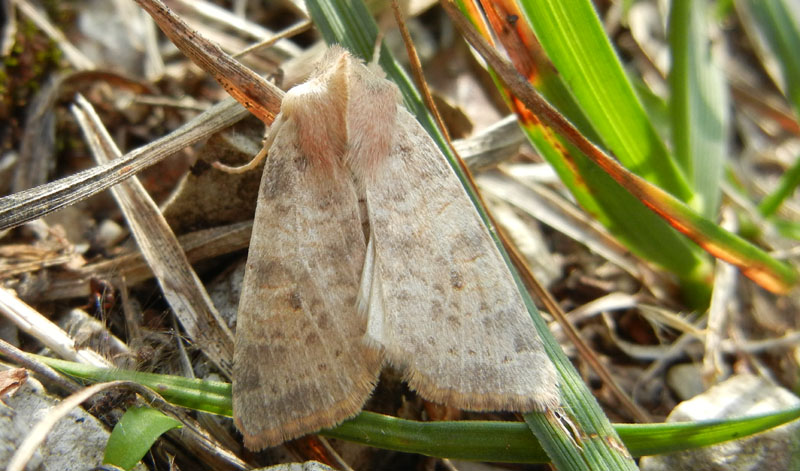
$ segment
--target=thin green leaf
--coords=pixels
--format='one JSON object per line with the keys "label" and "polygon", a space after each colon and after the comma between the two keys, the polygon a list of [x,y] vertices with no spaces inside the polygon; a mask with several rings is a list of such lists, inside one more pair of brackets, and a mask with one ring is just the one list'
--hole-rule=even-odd
{"label": "thin green leaf", "polygon": [[211,413],[228,416],[232,415],[231,390],[230,383],[211,381],[206,381],[181,377],[117,369],[109,369],[99,368],[52,358],[34,355],[39,360],[67,374],[95,381],[127,380],[146,385],[158,393],[166,400],[184,407]]}
{"label": "thin green leaf", "polygon": [[157,439],[164,433],[172,429],[181,427],[181,423],[175,419],[166,415],[159,410],[148,407],[135,407],[127,410],[113,430],[107,444],[103,460],[103,464],[111,464],[127,470],[132,469],[145,455]]}
{"label": "thin green leaf", "polygon": [[652,123],[662,140],[670,137],[671,133],[670,112],[668,102],[663,98],[654,92],[644,81],[640,76],[636,75],[634,70],[628,68],[628,77],[633,85],[637,95]]}
{"label": "thin green leaf", "polygon": [[800,240],[800,223],[781,219],[775,219],[771,221],[782,236],[791,239]]}
{"label": "thin green leaf", "polygon": [[786,198],[792,196],[794,192],[800,184],[800,158],[797,158],[791,168],[782,175],[774,191],[762,199],[758,206],[758,209],[762,216],[768,217],[774,215],[777,210]]}
{"label": "thin green leaf", "polygon": [[616,424],[615,426],[630,450],[637,456],[665,454],[713,445],[727,441],[742,438],[786,424],[800,418],[800,407],[794,407],[785,410],[769,413],[730,419],[719,419],[690,422],[681,422],[658,424]]}
{"label": "thin green leaf", "polygon": [[578,103],[604,145],[631,171],[653,183],[685,202],[691,202],[694,195],[685,178],[667,151],[634,92],[591,4],[588,0],[521,0],[520,4],[539,41]]}
{"label": "thin green leaf", "polygon": [[672,65],[669,76],[671,92],[670,105],[673,141],[675,156],[689,180],[697,197],[693,208],[707,218],[716,219],[721,193],[720,189],[727,152],[729,121],[729,99],[724,76],[718,62],[708,28],[711,10],[706,0],[674,0],[672,6],[669,22],[669,37],[672,54]]}
{"label": "thin green leaf", "polygon": [[[507,462],[546,462],[548,458],[526,424],[519,422],[481,421],[457,421],[423,422],[406,420],[369,412],[362,413],[334,428],[320,432],[325,436],[343,439],[375,447],[444,458]],[[734,419],[658,424],[618,424],[613,426],[633,456],[661,454],[707,446],[761,432],[800,418],[800,406],[774,413]],[[176,405],[231,417],[231,409],[224,410],[221,404],[230,404],[230,384],[213,381],[193,380],[172,376],[96,367],[46,357],[34,356],[40,361],[67,374],[97,382],[111,380],[133,380],[156,391],[163,397]],[[206,391],[216,391],[221,393],[209,395]]]}
{"label": "thin green leaf", "polygon": [[[757,35],[753,38],[760,45],[767,48],[769,53],[776,57],[779,68],[777,80],[793,107],[796,115],[800,116],[800,54],[800,13],[797,8],[790,5],[797,0],[737,0],[735,4],[740,13],[740,17],[752,36]],[[763,42],[758,40],[763,37]]]}

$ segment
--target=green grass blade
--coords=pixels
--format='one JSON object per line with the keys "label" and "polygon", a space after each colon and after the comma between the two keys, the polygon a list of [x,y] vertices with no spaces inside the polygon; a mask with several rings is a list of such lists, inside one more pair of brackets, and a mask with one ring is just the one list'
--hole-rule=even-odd
{"label": "green grass blade", "polygon": [[785,94],[794,108],[795,114],[800,116],[800,53],[800,13],[797,8],[792,8],[790,4],[797,0],[739,0],[735,2],[743,22],[749,27],[755,28],[762,36],[765,41],[763,45],[777,58],[777,62],[780,67],[781,85]]}
{"label": "green grass blade", "polygon": [[616,156],[625,167],[684,201],[690,203],[694,195],[685,177],[667,151],[634,92],[589,0],[520,0],[521,5],[528,21],[545,51],[594,129],[599,134],[602,144]]}
{"label": "green grass blade", "polygon": [[690,422],[681,422],[658,424],[616,424],[615,426],[629,448],[637,456],[665,454],[712,445],[730,440],[742,438],[786,424],[800,418],[800,407],[794,407],[776,412],[731,419],[719,419]]}
{"label": "green grass blade", "polygon": [[771,221],[782,236],[791,239],[800,240],[800,223],[781,219],[775,219]]}
{"label": "green grass blade", "polygon": [[[343,439],[385,449],[445,458],[506,462],[546,462],[548,459],[541,446],[531,434],[528,426],[521,422],[481,421],[457,421],[423,422],[402,419],[369,412],[363,412],[354,418],[321,433],[329,437]],[[800,406],[779,412],[734,419],[658,424],[618,424],[614,427],[633,456],[661,454],[706,446],[764,431],[800,418]],[[96,382],[112,380],[130,380],[151,388],[173,404],[230,417],[231,411],[222,406],[230,403],[230,384],[116,369],[108,369],[34,355],[37,359],[66,374]],[[592,445],[585,440],[581,445]]]}
{"label": "green grass blade", "polygon": [[181,377],[117,369],[104,369],[36,355],[32,355],[37,359],[67,374],[83,378],[91,379],[96,382],[119,380],[133,381],[148,386],[162,396],[165,400],[185,407],[210,413],[228,416],[232,415],[231,390],[230,383],[200,380]]}
{"label": "green grass blade", "polygon": [[794,192],[800,183],[800,158],[796,158],[796,160],[792,167],[781,176],[774,191],[762,199],[758,206],[758,209],[762,216],[768,217],[774,215],[777,210],[786,198],[790,197]]}
{"label": "green grass blade", "polygon": [[672,54],[672,65],[669,76],[671,93],[670,104],[673,143],[675,158],[687,176],[697,197],[693,208],[707,218],[716,220],[721,194],[720,185],[723,177],[729,130],[729,102],[726,83],[709,36],[708,23],[712,12],[706,0],[674,0],[669,19],[669,38]]}
{"label": "green grass blade", "polygon": [[109,438],[104,455],[103,463],[117,466],[126,470],[132,469],[145,455],[157,439],[164,433],[172,429],[181,427],[181,423],[177,420],[164,414],[159,410],[148,407],[135,407],[127,410],[114,428]]}

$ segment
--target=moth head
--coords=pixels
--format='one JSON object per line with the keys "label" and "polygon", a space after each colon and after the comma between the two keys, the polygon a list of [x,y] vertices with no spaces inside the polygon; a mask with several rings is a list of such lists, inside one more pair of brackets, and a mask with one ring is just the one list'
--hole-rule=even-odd
{"label": "moth head", "polygon": [[331,56],[329,50],[322,61],[329,61],[327,68],[321,63],[309,79],[305,82],[296,86],[287,92],[281,105],[281,115],[283,119],[293,121],[297,130],[297,144],[312,165],[324,168],[338,167],[343,166],[347,147],[346,111],[348,102],[345,71],[347,64],[341,53],[337,56]]}
{"label": "moth head", "polygon": [[346,125],[349,145],[346,156],[347,165],[356,175],[363,179],[368,179],[377,172],[390,153],[396,129],[396,120],[400,98],[400,92],[396,85],[387,79],[377,64],[366,65],[356,58],[347,54],[346,78],[347,92]]}

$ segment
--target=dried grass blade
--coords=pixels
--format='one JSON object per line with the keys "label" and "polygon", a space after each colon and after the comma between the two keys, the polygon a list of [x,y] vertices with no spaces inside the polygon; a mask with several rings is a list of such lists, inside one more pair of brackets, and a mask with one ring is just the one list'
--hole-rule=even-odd
{"label": "dried grass blade", "polygon": [[123,158],[115,159],[103,165],[89,169],[53,182],[13,194],[0,199],[0,230],[17,226],[89,197],[122,181],[184,148],[197,142],[202,139],[235,123],[248,114],[234,99],[228,99],[216,105],[169,134],[145,146],[126,154]]}
{"label": "dried grass blade", "polygon": [[[233,338],[232,334],[214,306],[202,283],[190,264],[177,239],[155,203],[138,180],[134,177],[111,189],[113,194],[124,213],[142,253],[152,268],[167,300],[189,336],[225,374],[230,374],[233,355]],[[103,164],[107,159],[122,156],[87,101],[79,95],[77,99],[78,107],[73,108],[98,163]]]}
{"label": "dried grass blade", "polygon": [[[135,285],[154,276],[151,268],[139,251],[131,251],[81,267],[74,272],[75,276],[65,279],[53,280],[46,288],[32,294],[42,301],[49,301],[70,298],[88,297],[90,293],[89,281],[93,278],[111,279],[123,277],[128,285]],[[245,221],[229,225],[200,230],[179,236],[178,240],[190,263],[194,263],[247,248],[251,237],[252,221]]]}
{"label": "dried grass blade", "polygon": [[0,311],[20,329],[37,339],[61,357],[68,360],[95,366],[107,367],[112,366],[102,356],[90,349],[86,348],[77,349],[74,340],[64,331],[41,314],[18,298],[14,292],[0,287]]}

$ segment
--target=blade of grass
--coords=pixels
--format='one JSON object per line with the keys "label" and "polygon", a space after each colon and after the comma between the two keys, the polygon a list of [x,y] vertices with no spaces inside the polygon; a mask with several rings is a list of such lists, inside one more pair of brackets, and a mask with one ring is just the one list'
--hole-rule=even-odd
{"label": "blade of grass", "polygon": [[108,368],[93,367],[63,360],[31,354],[30,356],[53,368],[72,376],[91,380],[96,382],[125,381],[135,382],[149,387],[171,403],[184,407],[220,415],[231,416],[232,412],[230,383],[193,379],[184,377]]}
{"label": "blade of grass", "polygon": [[799,184],[800,186],[800,157],[799,155],[792,167],[781,176],[774,191],[762,199],[758,206],[758,209],[762,216],[768,217],[774,215],[777,210],[786,198],[791,197]]}
{"label": "blade of grass", "polygon": [[[224,374],[230,376],[233,353],[233,335],[218,312],[200,279],[192,267],[181,246],[159,209],[137,178],[133,177],[111,188],[112,194],[126,218],[139,248],[155,275],[166,299],[189,336]],[[102,164],[122,156],[119,150],[87,100],[80,95],[76,97],[77,104],[73,110],[97,163]]]}
{"label": "blade of grass", "polygon": [[781,76],[779,85],[783,90],[793,107],[796,115],[800,115],[800,57],[798,53],[800,49],[800,12],[785,0],[760,1],[756,0],[739,0],[735,3],[744,24],[755,27],[765,40],[764,44],[777,58]]}
{"label": "blade of grass", "polygon": [[188,29],[178,17],[172,14],[163,2],[136,0],[140,7],[150,14],[161,30],[188,57],[205,71],[211,74],[222,86],[228,94],[234,98],[252,114],[268,125],[273,122],[284,93],[275,86],[225,53],[220,47],[196,33],[188,34]]}
{"label": "blade of grass", "polygon": [[672,55],[672,63],[669,78],[671,92],[670,106],[673,142],[675,158],[687,176],[697,197],[695,209],[707,219],[716,219],[721,195],[720,185],[722,180],[727,150],[729,119],[729,102],[725,79],[719,66],[708,27],[711,10],[706,0],[675,0],[672,5],[669,21],[669,38]]}
{"label": "blade of grass", "polygon": [[[369,412],[362,412],[355,418],[322,433],[329,437],[338,438],[376,447],[437,457],[483,461],[512,462],[546,462],[547,458],[538,442],[532,437],[526,424],[519,422],[481,421],[456,421],[422,422],[402,419]],[[800,406],[778,412],[733,419],[657,424],[616,424],[614,427],[633,456],[660,454],[707,446],[761,432],[800,418]],[[30,356],[68,375],[99,382],[113,380],[132,381],[155,390],[166,400],[176,405],[230,417],[230,384],[173,376],[97,367],[35,355]]]}
{"label": "blade of grass", "polygon": [[14,227],[75,203],[107,189],[185,148],[237,122],[246,116],[246,112],[239,103],[229,99],[215,105],[171,133],[147,145],[131,151],[121,158],[77,173],[52,182],[0,198],[0,230]]}
{"label": "blade of grass", "polygon": [[568,85],[571,93],[600,137],[602,144],[617,157],[625,167],[685,202],[691,203],[694,193],[655,130],[634,92],[589,0],[520,0],[520,5],[537,38],[555,67]]}
{"label": "blade of grass", "polygon": [[127,470],[132,469],[145,455],[158,438],[163,434],[172,429],[181,427],[181,422],[155,409],[148,407],[135,407],[127,410],[112,431],[106,446],[103,459],[103,464],[111,464]]}

